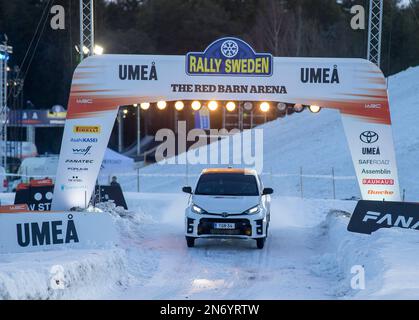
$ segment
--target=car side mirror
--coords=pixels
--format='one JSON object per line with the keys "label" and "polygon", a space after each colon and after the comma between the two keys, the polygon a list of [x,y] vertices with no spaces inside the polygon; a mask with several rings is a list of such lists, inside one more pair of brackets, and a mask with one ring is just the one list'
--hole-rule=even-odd
{"label": "car side mirror", "polygon": [[268,195],[273,194],[274,190],[271,188],[264,188],[262,192],[262,195]]}
{"label": "car side mirror", "polygon": [[192,194],[192,188],[189,186],[184,186],[182,189],[183,192],[185,193]]}

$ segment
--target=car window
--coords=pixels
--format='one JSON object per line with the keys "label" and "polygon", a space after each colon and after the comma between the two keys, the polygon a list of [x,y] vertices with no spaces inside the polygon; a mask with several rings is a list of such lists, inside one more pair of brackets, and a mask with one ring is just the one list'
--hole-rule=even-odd
{"label": "car window", "polygon": [[259,192],[257,182],[255,176],[251,175],[247,175],[238,173],[212,173],[208,174],[203,174],[199,179],[195,192],[196,195],[215,195],[238,196],[258,196]]}

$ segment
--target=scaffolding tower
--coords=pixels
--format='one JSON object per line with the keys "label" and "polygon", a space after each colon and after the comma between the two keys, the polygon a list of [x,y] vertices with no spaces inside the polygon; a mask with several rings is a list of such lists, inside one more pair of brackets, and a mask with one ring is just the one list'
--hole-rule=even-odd
{"label": "scaffolding tower", "polygon": [[0,144],[0,156],[1,164],[7,171],[7,119],[8,115],[7,100],[8,96],[7,85],[8,78],[7,80],[8,67],[7,62],[11,53],[13,53],[13,48],[7,45],[7,41],[0,45]]}
{"label": "scaffolding tower", "polygon": [[80,56],[80,61],[82,61],[85,56],[89,56],[94,54],[95,43],[94,42],[94,0],[80,0],[80,46],[79,50]]}
{"label": "scaffolding tower", "polygon": [[368,35],[368,44],[367,59],[375,64],[380,68],[381,52],[381,40],[382,28],[383,6],[383,0],[370,0],[369,16]]}

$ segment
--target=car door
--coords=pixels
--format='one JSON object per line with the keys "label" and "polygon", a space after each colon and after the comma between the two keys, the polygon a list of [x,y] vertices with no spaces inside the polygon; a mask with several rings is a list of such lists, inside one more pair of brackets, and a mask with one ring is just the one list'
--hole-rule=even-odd
{"label": "car door", "polygon": [[270,195],[262,195],[263,190],[264,188],[264,184],[259,174],[257,177],[259,188],[261,202],[260,204],[266,211],[266,218],[269,223],[270,220]]}

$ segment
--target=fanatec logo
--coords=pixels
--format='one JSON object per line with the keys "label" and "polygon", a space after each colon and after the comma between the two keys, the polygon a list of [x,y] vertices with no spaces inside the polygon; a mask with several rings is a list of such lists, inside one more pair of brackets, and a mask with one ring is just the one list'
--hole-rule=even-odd
{"label": "fanatec logo", "polygon": [[389,227],[397,227],[411,229],[419,229],[419,222],[417,218],[402,215],[398,215],[395,217],[389,213],[385,214],[378,212],[368,211],[365,215],[362,221],[367,223],[370,219],[377,224]]}
{"label": "fanatec logo", "polygon": [[65,163],[78,164],[93,164],[94,162],[94,160],[90,159],[67,159],[66,158]]}
{"label": "fanatec logo", "polygon": [[365,131],[360,134],[360,140],[365,143],[370,144],[377,142],[379,138],[379,136],[376,132],[372,131]]}

